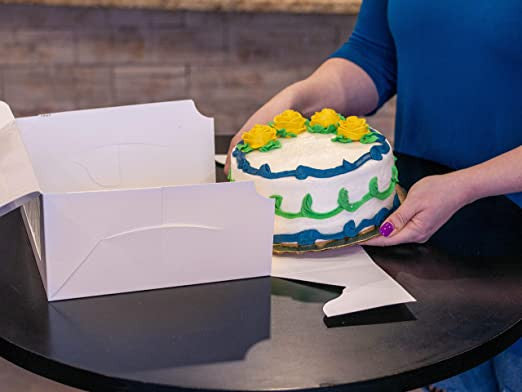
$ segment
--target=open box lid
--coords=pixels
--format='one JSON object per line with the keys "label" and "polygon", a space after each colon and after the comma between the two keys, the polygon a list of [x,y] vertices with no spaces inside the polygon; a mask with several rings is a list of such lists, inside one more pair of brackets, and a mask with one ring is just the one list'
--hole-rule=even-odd
{"label": "open box lid", "polygon": [[40,193],[40,188],[29,156],[25,147],[14,117],[8,105],[0,100],[0,217],[19,207],[32,198],[37,197]]}
{"label": "open box lid", "polygon": [[146,188],[158,188],[166,186],[189,185],[215,182],[213,119],[201,115],[191,100],[73,111],[15,119],[7,104],[0,102],[0,215],[6,214],[36,195]]}

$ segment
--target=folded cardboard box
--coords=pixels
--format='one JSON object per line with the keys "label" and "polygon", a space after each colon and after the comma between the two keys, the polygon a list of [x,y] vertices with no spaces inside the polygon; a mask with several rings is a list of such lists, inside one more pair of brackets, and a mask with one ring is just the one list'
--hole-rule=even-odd
{"label": "folded cardboard box", "polygon": [[273,222],[273,201],[259,196],[251,182],[215,183],[214,142],[213,120],[199,114],[193,101],[181,101],[67,112],[15,119],[6,103],[0,102],[0,216],[20,207],[47,295],[48,301],[254,277],[269,275],[271,271]]}

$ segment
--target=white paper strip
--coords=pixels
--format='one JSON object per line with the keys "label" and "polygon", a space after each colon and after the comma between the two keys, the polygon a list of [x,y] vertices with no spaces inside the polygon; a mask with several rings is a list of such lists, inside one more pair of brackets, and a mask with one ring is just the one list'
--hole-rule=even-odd
{"label": "white paper strip", "polygon": [[226,162],[226,159],[227,155],[225,154],[215,154],[215,159],[216,163],[217,163],[224,166]]}
{"label": "white paper strip", "polygon": [[272,267],[272,276],[282,278],[299,280],[345,287],[342,295],[326,303],[323,308],[324,313],[328,317],[370,309],[400,303],[412,302],[416,299],[372,261],[361,246],[354,246],[348,248],[290,256],[273,256]]}

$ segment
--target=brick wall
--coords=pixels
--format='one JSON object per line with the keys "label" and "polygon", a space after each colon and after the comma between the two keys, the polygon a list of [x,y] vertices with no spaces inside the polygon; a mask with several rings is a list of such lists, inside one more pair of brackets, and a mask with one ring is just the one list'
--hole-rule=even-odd
{"label": "brick wall", "polygon": [[[17,116],[33,115],[38,113],[188,98],[193,98],[202,112],[216,118],[216,132],[224,134],[234,133],[252,112],[283,87],[308,75],[347,38],[355,22],[355,16],[244,13],[194,12],[53,7],[22,5],[0,5],[0,98],[8,102]],[[390,136],[393,128],[394,102],[382,109],[370,122]]]}

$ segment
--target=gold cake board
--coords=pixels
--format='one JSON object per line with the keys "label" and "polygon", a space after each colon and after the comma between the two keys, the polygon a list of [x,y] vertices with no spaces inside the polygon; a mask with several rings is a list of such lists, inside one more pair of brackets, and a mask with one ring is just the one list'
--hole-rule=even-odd
{"label": "gold cake board", "polygon": [[[366,241],[379,235],[380,235],[379,228],[374,226],[372,226],[363,230],[356,237],[347,237],[337,240],[321,241],[308,245],[300,245],[293,243],[281,243],[273,245],[273,253],[277,255],[286,254],[300,254],[308,252],[318,252],[330,249],[333,249],[355,245]],[[402,204],[406,197],[406,191],[398,185],[396,187],[396,192],[399,198],[400,203]]]}

